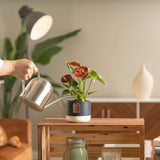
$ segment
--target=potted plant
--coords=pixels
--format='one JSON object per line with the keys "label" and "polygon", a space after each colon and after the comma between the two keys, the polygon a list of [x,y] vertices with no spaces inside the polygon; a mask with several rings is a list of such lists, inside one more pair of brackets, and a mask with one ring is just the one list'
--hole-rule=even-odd
{"label": "potted plant", "polygon": [[[76,122],[86,122],[90,120],[91,118],[91,102],[87,100],[87,97],[91,94],[95,92],[96,91],[90,91],[90,88],[94,80],[97,80],[106,86],[106,84],[100,75],[95,71],[85,66],[81,66],[79,62],[69,62],[66,60],[65,60],[67,65],[68,71],[72,74],[67,74],[61,77],[61,81],[62,85],[66,87],[68,89],[64,89],[62,93],[62,96],[71,95],[74,97],[74,100],[68,102],[66,110],[66,119],[67,121]],[[89,81],[89,84],[87,84],[87,81]]]}
{"label": "potted plant", "polygon": [[[3,106],[0,106],[1,114],[2,118],[17,118],[18,116],[20,105],[19,96],[22,91],[21,86],[21,81],[19,81],[16,77],[10,76],[2,76],[4,77],[0,77],[0,80],[4,80],[3,103],[4,102]],[[62,47],[58,45],[63,41],[67,39],[77,35],[81,30],[82,29],[79,29],[74,31],[63,35],[51,38],[40,42],[35,45],[31,54],[31,60],[37,65],[45,65],[50,63],[52,57],[57,54],[62,50]],[[22,22],[21,29],[20,33],[13,44],[9,38],[5,38],[3,50],[2,55],[2,59],[7,60],[15,60],[23,58],[26,58],[27,52],[28,37],[26,27],[23,21]],[[51,78],[47,75],[45,74],[41,74],[41,78],[42,77],[46,79],[51,83],[54,88],[54,93],[58,94],[57,88],[62,88],[62,86],[57,83]],[[34,74],[33,77],[35,76]]]}

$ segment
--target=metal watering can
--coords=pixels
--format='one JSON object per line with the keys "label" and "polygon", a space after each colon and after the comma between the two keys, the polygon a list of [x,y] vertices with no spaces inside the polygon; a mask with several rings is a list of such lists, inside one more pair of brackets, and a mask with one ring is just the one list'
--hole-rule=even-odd
{"label": "metal watering can", "polygon": [[31,80],[25,88],[25,82],[26,81],[22,80],[22,90],[23,90],[20,96],[20,100],[25,104],[33,109],[37,111],[42,111],[53,104],[65,98],[74,97],[72,96],[68,96],[57,99],[54,101],[48,104],[47,104],[49,101],[53,92],[53,88],[51,84],[46,80],[45,79],[40,77],[40,73],[38,72],[37,71],[38,77]]}

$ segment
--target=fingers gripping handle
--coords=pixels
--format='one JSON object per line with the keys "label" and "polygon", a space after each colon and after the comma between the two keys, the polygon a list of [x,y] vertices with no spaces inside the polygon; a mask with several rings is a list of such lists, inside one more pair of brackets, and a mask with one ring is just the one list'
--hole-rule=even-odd
{"label": "fingers gripping handle", "polygon": [[[22,80],[22,93],[24,93],[25,89],[25,80]],[[38,68],[37,73],[38,78],[40,78],[40,73]]]}

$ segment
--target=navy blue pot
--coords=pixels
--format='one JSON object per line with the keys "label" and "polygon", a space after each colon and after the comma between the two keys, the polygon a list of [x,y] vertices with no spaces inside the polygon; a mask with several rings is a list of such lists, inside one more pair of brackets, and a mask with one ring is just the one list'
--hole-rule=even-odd
{"label": "navy blue pot", "polygon": [[84,102],[80,102],[73,100],[75,101],[68,101],[66,109],[66,119],[67,121],[76,122],[88,122],[91,118],[91,102],[89,101]]}

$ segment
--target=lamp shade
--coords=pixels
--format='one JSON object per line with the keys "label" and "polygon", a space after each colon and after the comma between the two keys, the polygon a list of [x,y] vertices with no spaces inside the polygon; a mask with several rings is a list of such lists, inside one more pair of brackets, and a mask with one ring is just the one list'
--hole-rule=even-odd
{"label": "lamp shade", "polygon": [[39,12],[34,12],[33,9],[32,9],[27,6],[23,6],[19,11],[20,16],[23,21],[24,19],[25,25],[26,23],[27,30],[29,34],[31,39],[33,40],[37,40],[41,38],[48,33],[48,32],[52,26],[53,22],[53,20],[51,16],[46,14],[47,13]]}

